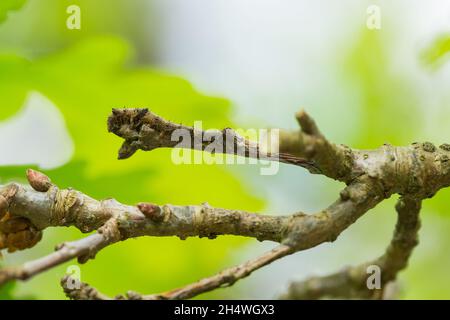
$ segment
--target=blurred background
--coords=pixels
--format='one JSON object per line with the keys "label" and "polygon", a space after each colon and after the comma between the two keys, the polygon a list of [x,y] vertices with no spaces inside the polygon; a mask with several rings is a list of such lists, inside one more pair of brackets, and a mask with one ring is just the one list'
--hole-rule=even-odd
{"label": "blurred background", "polygon": [[[148,107],[165,118],[186,124],[202,119],[204,127],[262,128],[266,127],[297,128],[293,113],[304,107],[314,117],[330,140],[360,148],[374,148],[386,142],[403,145],[416,141],[450,142],[450,62],[446,63],[450,49],[450,2],[443,0],[421,2],[344,0],[340,1],[258,0],[0,0],[0,183],[11,181],[24,182],[25,168],[32,167],[44,171],[61,187],[73,187],[99,199],[111,197],[128,204],[144,201],[185,205],[207,202],[213,206],[242,209],[272,214],[284,214],[300,210],[313,213],[334,201],[342,185],[320,176],[314,176],[298,168],[282,165],[276,176],[261,176],[258,166],[185,165],[177,166],[170,161],[170,150],[157,150],[150,153],[140,152],[127,161],[117,161],[116,156],[121,140],[106,132],[106,119],[112,107]],[[220,237],[213,241],[204,239],[148,238],[126,241],[103,250],[93,261],[81,266],[81,278],[110,296],[132,290],[144,293],[156,293],[186,284],[258,255],[274,245],[235,237]],[[333,244],[325,244],[274,263],[232,287],[204,295],[199,298],[272,298],[285,289],[291,280],[332,272],[347,265],[363,262],[381,254],[388,243],[395,223],[394,199],[390,199],[364,216]],[[420,246],[415,250],[408,269],[400,274],[400,298],[450,299],[450,189],[424,203]],[[1,299],[65,299],[58,282],[72,262],[23,283],[16,283],[0,289]],[[5,254],[0,265],[16,265],[51,252],[56,244],[84,236],[74,228],[45,230],[44,238],[35,248],[14,254]],[[81,29],[69,30],[65,21],[72,15],[66,11],[71,4],[81,9]],[[379,6],[380,29],[367,28],[371,5]]]}

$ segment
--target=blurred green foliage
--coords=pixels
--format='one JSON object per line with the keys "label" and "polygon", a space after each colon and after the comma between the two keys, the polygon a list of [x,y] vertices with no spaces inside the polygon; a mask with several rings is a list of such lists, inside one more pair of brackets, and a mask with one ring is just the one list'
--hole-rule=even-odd
{"label": "blurred green foliage", "polygon": [[12,293],[16,284],[15,282],[10,282],[0,288],[0,298],[3,299],[11,299],[13,298],[13,294]]}
{"label": "blurred green foliage", "polygon": [[[0,92],[1,100],[0,121],[6,121],[20,111],[30,92],[37,91],[52,101],[62,114],[75,146],[75,152],[70,162],[58,168],[45,171],[59,187],[73,187],[99,199],[112,197],[122,202],[132,204],[142,201],[158,203],[197,204],[207,201],[215,206],[256,210],[261,208],[262,202],[247,192],[242,183],[223,166],[178,166],[171,163],[171,150],[157,150],[151,153],[139,153],[127,161],[115,160],[121,140],[106,131],[106,120],[112,107],[148,107],[153,111],[173,121],[191,123],[195,120],[202,119],[205,127],[229,127],[229,103],[224,99],[208,97],[197,92],[187,81],[135,63],[136,59],[129,44],[117,36],[102,36],[87,32],[71,45],[63,46],[53,52],[28,59],[17,53],[24,50],[16,49],[0,55]],[[164,291],[191,282],[220,270],[226,264],[230,263],[229,251],[242,244],[242,239],[225,237],[212,242],[204,239],[191,239],[184,241],[175,238],[165,239],[147,238],[127,241],[108,248],[100,253],[96,259],[81,267],[81,277],[107,294],[114,295],[131,289],[145,293]],[[67,265],[77,263],[72,262],[48,272],[24,284],[16,283],[16,297],[32,294],[34,298],[64,298],[58,280],[64,275]],[[51,252],[55,244],[83,236],[76,230],[55,228],[45,232],[44,240],[37,247],[17,255],[24,261]],[[12,181],[23,181],[25,167],[0,167],[1,182]],[[10,290],[0,292],[2,298],[11,298]],[[219,291],[209,297],[225,294]],[[53,12],[54,8],[47,6],[48,10]],[[50,20],[55,24],[62,22]]]}
{"label": "blurred green foliage", "polygon": [[[407,145],[415,141],[423,141],[425,134],[425,115],[429,113],[429,102],[420,98],[426,95],[426,88],[422,83],[411,77],[408,69],[397,67],[392,44],[396,39],[385,33],[365,30],[348,53],[343,74],[344,80],[350,83],[359,97],[360,104],[358,120],[359,126],[355,132],[352,145],[361,148],[375,148],[385,143],[397,145]],[[447,299],[450,295],[450,279],[448,271],[450,267],[450,257],[445,253],[450,243],[448,232],[450,225],[449,204],[450,188],[446,188],[431,199],[424,201],[422,213],[422,228],[420,232],[421,242],[414,252],[408,267],[399,276],[402,298],[411,299]],[[422,56],[417,52],[417,61],[423,59],[427,66],[436,67],[444,62],[448,48],[448,39],[441,37]],[[369,213],[378,217],[374,218],[375,224],[370,226],[370,232],[379,232],[386,223],[386,208],[392,208],[391,214],[395,214],[394,205],[397,197],[392,198]],[[446,142],[445,129],[436,127],[437,132],[443,132],[442,141],[434,141],[436,144]],[[443,100],[442,109],[448,113],[448,100]],[[437,98],[442,92],[435,90],[434,94]],[[371,242],[366,237],[364,241]]]}
{"label": "blurred green foliage", "polygon": [[[402,70],[397,69],[392,59],[389,43],[395,41],[385,34],[365,29],[350,50],[345,63],[344,76],[348,82],[352,83],[356,93],[359,97],[361,115],[358,119],[359,131],[355,138],[356,147],[363,148],[375,148],[385,143],[390,143],[394,145],[403,145],[411,143],[414,136],[420,129],[418,113],[421,110],[414,89],[414,83],[408,80],[407,75],[402,74]],[[401,128],[397,125],[401,123]]]}
{"label": "blurred green foliage", "polygon": [[12,10],[16,10],[20,8],[25,2],[27,0],[2,0],[0,3],[0,23],[4,21],[7,17],[9,12]]}
{"label": "blurred green foliage", "polygon": [[[153,56],[152,52],[154,33],[157,29],[154,24],[157,20],[153,15],[150,7],[151,1],[139,0],[27,0],[0,0],[0,7],[9,2],[24,3],[19,11],[11,11],[9,18],[0,26],[0,48],[8,52],[20,53],[22,56],[33,57],[44,55],[61,50],[82,40],[95,35],[115,35],[127,40],[136,50],[137,55],[136,59],[140,61],[147,61]],[[81,9],[81,30],[71,30],[67,28],[66,21],[69,15],[66,11],[70,5],[78,5]],[[2,12],[0,8],[0,17]]]}
{"label": "blurred green foliage", "polygon": [[444,64],[449,55],[450,51],[450,35],[448,34],[439,36],[432,45],[425,49],[422,53],[422,59],[425,65],[432,67],[433,69],[437,69]]}
{"label": "blurred green foliage", "polygon": [[[0,21],[4,20],[9,10],[23,6],[0,25],[0,121],[7,121],[19,111],[31,91],[37,91],[52,101],[62,113],[75,146],[75,153],[69,163],[45,172],[61,187],[74,187],[98,199],[110,197],[131,204],[141,201],[162,203],[191,204],[207,201],[216,206],[257,210],[262,207],[261,201],[250,194],[240,181],[222,166],[175,166],[170,161],[170,150],[160,150],[138,154],[123,162],[115,160],[121,140],[106,132],[106,119],[112,107],[148,107],[170,120],[188,123],[202,118],[205,127],[223,127],[232,125],[229,120],[229,103],[225,100],[202,95],[183,79],[165,74],[141,64],[152,56],[152,28],[142,28],[142,22],[147,20],[140,0],[0,0]],[[393,59],[392,44],[396,40],[383,31],[364,30],[346,52],[341,77],[358,97],[359,106],[354,109],[359,121],[351,146],[365,148],[377,147],[386,142],[402,146],[421,139],[423,118],[427,106],[419,105],[422,89]],[[197,239],[179,240],[175,238],[144,238],[117,244],[101,252],[96,259],[81,267],[83,279],[111,296],[131,289],[145,293],[167,290],[198,279],[231,264],[230,252],[243,243],[240,238],[222,237],[212,241]],[[409,267],[399,278],[406,281],[405,298],[448,298],[450,294],[450,259],[445,255],[450,239],[446,234],[450,224],[448,217],[449,188],[424,205],[422,234],[425,239],[415,252]],[[0,298],[24,298],[64,298],[58,283],[65,271],[67,264],[24,283],[12,284],[0,290]],[[45,238],[37,247],[18,254],[17,263],[51,252],[55,244],[84,236],[74,229],[55,228],[45,232]],[[441,66],[448,56],[450,46],[448,36],[442,36],[418,58],[433,68]],[[82,29],[78,31],[68,30],[65,25],[67,5],[78,4],[83,8]],[[1,167],[0,181],[23,181],[25,167]],[[388,204],[374,210],[381,226],[386,223],[381,211],[394,206],[393,198]],[[212,293],[207,297],[232,297],[234,288]],[[336,120],[338,126],[346,124]],[[371,232],[378,230],[371,225]]]}

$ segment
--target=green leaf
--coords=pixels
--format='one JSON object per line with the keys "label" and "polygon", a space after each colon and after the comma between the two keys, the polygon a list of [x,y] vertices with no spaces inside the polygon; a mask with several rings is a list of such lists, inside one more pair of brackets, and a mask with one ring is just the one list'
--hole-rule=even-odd
{"label": "green leaf", "polygon": [[[107,132],[106,120],[113,107],[148,107],[153,111],[173,121],[191,124],[197,120],[202,120],[204,128],[220,128],[230,126],[228,101],[203,95],[194,89],[186,80],[146,67],[133,65],[132,51],[128,45],[120,39],[111,37],[97,37],[82,42],[62,52],[32,61],[14,56],[0,55],[0,93],[1,97],[0,118],[6,120],[20,111],[30,91],[36,91],[48,98],[57,106],[65,119],[68,131],[76,147],[71,162],[61,167],[45,171],[59,187],[72,187],[98,199],[112,197],[124,203],[132,204],[143,201],[158,203],[197,204],[207,201],[213,206],[251,210],[261,210],[262,202],[250,194],[242,183],[222,165],[174,165],[171,160],[171,150],[157,150],[150,152],[139,152],[130,159],[123,161],[117,160],[117,152],[123,140]],[[95,260],[81,267],[81,278],[108,294],[114,295],[131,289],[145,293],[167,290],[209,275],[220,270],[225,262],[229,265],[229,254],[242,244],[242,238],[226,237],[212,241],[204,239],[190,239],[183,242],[176,238],[160,239],[147,237],[118,244],[102,251]],[[24,284],[19,284],[21,294],[33,294],[38,298],[64,298],[58,281],[65,273],[66,264]],[[79,230],[57,228],[45,231],[44,240],[32,251],[36,256],[50,253],[56,243],[82,237]],[[0,168],[0,177],[4,180],[23,181],[25,166]],[[223,294],[219,292],[212,296]]]}
{"label": "green leaf", "polygon": [[436,69],[444,63],[448,59],[450,51],[450,35],[442,35],[435,40],[431,46],[423,51],[421,57],[424,63],[434,69]]}
{"label": "green leaf", "polygon": [[10,282],[0,287],[0,300],[12,300],[13,298],[13,292],[16,285],[16,283],[14,282]]}
{"label": "green leaf", "polygon": [[[366,148],[376,148],[385,143],[390,143],[396,145],[406,145],[418,138],[414,136],[421,129],[417,127],[417,115],[420,110],[418,99],[415,93],[414,83],[409,80],[408,75],[397,68],[387,44],[392,43],[393,39],[385,38],[378,32],[364,30],[351,49],[345,65],[345,71],[348,76],[346,83],[352,85],[353,92],[357,95],[360,115],[358,132],[355,147]],[[401,128],[410,128],[402,131]],[[400,122],[403,127],[398,127]]]}
{"label": "green leaf", "polygon": [[0,3],[0,23],[4,21],[7,18],[9,11],[13,10],[17,10],[21,8],[22,6],[26,1],[27,0],[2,0]]}

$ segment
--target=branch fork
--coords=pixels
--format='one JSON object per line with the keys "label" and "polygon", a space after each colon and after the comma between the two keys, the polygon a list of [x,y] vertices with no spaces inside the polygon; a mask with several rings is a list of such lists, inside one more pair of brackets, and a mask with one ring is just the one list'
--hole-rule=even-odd
{"label": "branch fork", "polygon": [[[433,196],[438,190],[450,186],[450,146],[444,143],[439,148],[428,142],[402,147],[386,145],[374,150],[358,150],[328,141],[310,116],[303,110],[295,115],[301,130],[280,132],[279,151],[271,160],[305,168],[314,174],[320,174],[347,184],[335,201],[322,211],[311,214],[296,212],[290,215],[265,215],[239,210],[215,208],[208,205],[189,206],[160,205],[144,202],[130,206],[111,199],[99,201],[73,189],[60,189],[43,173],[28,169],[27,176],[31,188],[13,183],[0,188],[0,248],[12,252],[32,247],[40,240],[44,229],[53,226],[75,226],[83,232],[96,232],[82,239],[60,245],[54,253],[23,265],[0,270],[0,285],[12,280],[25,280],[76,257],[82,264],[94,258],[99,251],[119,241],[144,236],[176,236],[182,239],[193,236],[213,238],[222,235],[242,236],[279,243],[274,249],[259,257],[189,285],[163,293],[146,295],[133,292],[111,298],[85,283],[74,289],[69,284],[73,279],[67,276],[60,283],[70,299],[95,299],[99,300],[122,299],[152,300],[159,299],[187,299],[215,289],[230,286],[259,269],[288,255],[332,241],[369,210],[395,193],[401,196],[396,208],[398,219],[392,240],[385,253],[375,260],[322,277],[315,277],[299,282],[293,282],[280,299],[359,298],[379,299],[385,297],[385,288],[395,280],[399,272],[405,268],[413,249],[418,243],[417,236],[420,225],[419,214],[422,200]],[[149,151],[159,148],[174,148],[181,147],[171,138],[175,130],[182,129],[194,136],[207,134],[194,128],[177,124],[164,119],[146,109],[114,109],[108,120],[108,130],[125,140],[119,151],[119,159],[130,158],[137,150]],[[235,148],[224,148],[224,153],[236,154],[239,146],[244,148],[246,157],[259,156],[263,147],[240,136],[229,127],[219,132],[224,138],[232,136]],[[376,264],[382,271],[382,289],[371,290],[366,287],[366,268]],[[188,147],[208,152],[205,143]]]}

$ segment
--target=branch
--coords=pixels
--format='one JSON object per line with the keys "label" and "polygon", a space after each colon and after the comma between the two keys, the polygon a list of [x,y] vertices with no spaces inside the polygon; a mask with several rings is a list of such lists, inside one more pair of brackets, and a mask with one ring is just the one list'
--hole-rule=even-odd
{"label": "branch", "polygon": [[[429,142],[420,143],[416,142],[409,146],[398,147],[387,144],[375,150],[356,150],[344,145],[337,145],[329,142],[319,130],[314,120],[303,110],[295,115],[302,130],[293,132],[281,131],[278,142],[271,141],[272,146],[266,145],[262,146],[241,137],[231,129],[201,131],[195,128],[177,124],[164,119],[146,109],[114,109],[108,119],[108,130],[125,140],[119,152],[119,159],[125,159],[131,156],[138,150],[150,151],[159,148],[185,148],[260,158],[288,163],[305,167],[312,173],[320,173],[326,176],[350,184],[361,175],[367,175],[385,184],[386,192],[391,194],[396,193],[414,195],[419,199],[431,197],[442,188],[450,186],[450,144],[443,144],[438,148]],[[232,143],[227,143],[228,137]]]}
{"label": "branch", "polygon": [[[98,229],[98,234],[61,246],[55,253],[20,267],[8,268],[0,271],[1,279],[0,284],[15,279],[25,280],[52,267],[76,257],[85,262],[105,246],[125,239],[143,236],[177,236],[183,239],[190,236],[214,238],[218,235],[226,234],[253,237],[261,241],[268,240],[281,243],[291,248],[293,252],[313,247],[328,241],[334,241],[338,235],[364,213],[379,202],[381,194],[374,196],[376,192],[382,191],[365,181],[356,181],[341,192],[341,198],[324,211],[310,215],[299,213],[288,216],[270,216],[232,210],[213,208],[207,205],[197,206],[178,206],[166,205],[160,206],[148,203],[141,203],[136,206],[126,206],[112,199],[98,201],[78,191],[70,189],[60,189],[43,174],[29,169],[26,174],[32,189],[14,183],[0,189],[1,194],[8,194],[8,201],[4,200],[3,212],[7,212],[7,223],[16,219],[26,219],[27,224],[40,231],[51,226],[75,226],[85,233]],[[25,247],[30,247],[37,242],[27,243]]]}
{"label": "branch", "polygon": [[[255,259],[234,267],[225,270],[211,277],[203,279],[197,282],[178,289],[159,294],[145,295],[130,291],[124,296],[120,295],[113,299],[119,300],[127,299],[132,300],[173,300],[188,299],[209,291],[219,288],[227,287],[232,285],[237,281],[249,276],[252,272],[294,252],[292,248],[284,245],[280,245],[269,252]],[[70,277],[66,277],[60,282],[68,298],[76,300],[111,300],[111,298],[101,293],[96,289],[83,282],[79,287],[71,288],[68,284],[74,281]]]}
{"label": "branch", "polygon": [[[76,300],[114,300],[114,299],[98,291],[96,288],[92,287],[85,283],[79,281],[68,275],[62,278],[60,283],[66,295],[69,299]],[[134,300],[133,298],[129,300]],[[139,298],[135,300],[140,300]]]}
{"label": "branch", "polygon": [[254,271],[271,263],[272,262],[295,252],[293,248],[285,245],[281,245],[258,258],[247,262],[241,265],[225,270],[214,276],[203,279],[197,282],[181,288],[157,295],[155,296],[160,299],[188,299],[209,291],[219,288],[227,287],[233,285],[235,282],[248,276]]}
{"label": "branch", "polygon": [[55,252],[41,258],[26,263],[22,266],[5,268],[0,270],[0,286],[12,280],[27,280],[36,275],[78,257],[78,263],[84,263],[95,257],[96,253],[105,247],[111,244],[121,240],[121,234],[116,219],[112,218],[97,230],[98,232],[82,239],[61,244],[57,247]]}
{"label": "branch", "polygon": [[80,261],[86,260],[94,255],[94,253],[109,244],[106,238],[101,234],[97,233],[80,240],[66,243],[60,246],[57,251],[39,259],[25,263],[23,266],[17,267],[11,267],[0,270],[0,286],[11,280],[26,280],[38,274],[78,257]]}
{"label": "branch", "polygon": [[[420,227],[419,213],[422,201],[407,197],[402,197],[398,202],[396,206],[396,210],[398,214],[398,219],[392,240],[389,246],[384,254],[376,260],[353,267],[349,267],[339,272],[323,277],[313,277],[306,280],[292,283],[287,292],[280,296],[281,299],[308,299],[331,298],[362,298],[379,299],[384,297],[386,287],[390,282],[395,280],[400,271],[406,268],[408,260],[414,248],[418,243],[417,235]],[[381,289],[369,289],[367,285],[368,273],[369,266],[378,266],[381,272]]]}
{"label": "branch", "polygon": [[322,173],[330,177],[344,181],[350,181],[351,155],[350,149],[329,143],[320,132],[312,119],[304,111],[297,113],[297,119],[302,128],[300,132],[282,132],[279,141],[274,142],[275,147],[269,144],[261,145],[256,142],[248,140],[240,136],[232,129],[228,128],[221,130],[211,130],[203,131],[196,128],[177,124],[164,119],[154,114],[147,109],[114,109],[108,120],[108,130],[113,133],[125,139],[123,144],[119,151],[119,159],[125,159],[130,157],[138,150],[150,151],[159,148],[185,148],[213,152],[237,155],[253,158],[270,160],[300,166],[306,168],[313,173]]}
{"label": "branch", "polygon": [[[398,272],[404,268],[416,242],[420,204],[423,199],[432,197],[438,190],[450,186],[450,145],[445,144],[437,148],[429,142],[417,143],[404,147],[397,147],[386,144],[376,150],[357,150],[334,144],[325,139],[313,120],[304,111],[296,115],[302,130],[295,132],[282,132],[278,143],[280,152],[244,139],[230,129],[203,131],[169,122],[144,109],[114,110],[108,121],[109,130],[126,139],[118,157],[123,158],[131,156],[137,149],[150,150],[161,147],[183,147],[206,151],[211,150],[203,137],[215,137],[220,142],[231,138],[232,143],[225,146],[224,153],[284,162],[305,167],[313,173],[321,173],[331,178],[345,182],[347,186],[340,193],[340,197],[325,210],[312,214],[298,212],[291,215],[271,216],[236,210],[213,208],[206,204],[195,206],[158,205],[144,202],[133,206],[121,204],[113,199],[99,201],[73,189],[60,189],[41,173],[29,169],[27,177],[32,189],[15,183],[0,187],[0,249],[7,248],[10,252],[32,247],[41,239],[43,229],[53,226],[75,226],[83,232],[98,231],[91,236],[59,247],[55,253],[18,267],[0,270],[0,284],[13,279],[25,280],[52,267],[76,257],[82,262],[86,262],[107,245],[130,238],[145,236],[177,236],[181,239],[193,236],[213,238],[219,235],[231,235],[251,237],[281,243],[277,248],[263,256],[185,287],[157,295],[128,294],[128,298],[144,299],[170,299],[189,298],[222,286],[227,286],[247,276],[253,271],[287,255],[333,241],[346,229],[370,209],[394,194],[403,195],[397,207],[399,217],[394,237],[385,254],[371,263],[379,265],[383,272],[383,285],[394,280]],[[363,287],[367,263],[329,276],[293,284],[285,297],[290,298],[333,296],[373,297],[373,293]],[[66,290],[71,298],[110,299],[84,283],[78,291]],[[178,139],[172,140],[174,135],[179,137],[186,133],[189,141],[194,140],[194,144],[179,144]]]}

